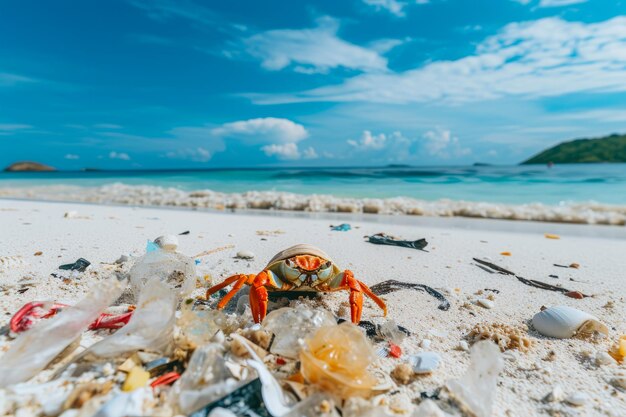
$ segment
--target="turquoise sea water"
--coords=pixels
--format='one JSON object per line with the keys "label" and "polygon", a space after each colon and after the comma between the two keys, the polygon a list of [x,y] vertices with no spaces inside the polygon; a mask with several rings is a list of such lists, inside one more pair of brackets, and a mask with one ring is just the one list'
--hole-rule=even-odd
{"label": "turquoise sea water", "polygon": [[55,172],[45,173],[0,173],[0,188],[57,185],[97,186],[114,183],[122,183],[132,185],[152,185],[190,190],[207,189],[223,192],[237,192],[275,190],[303,194],[329,194],[342,197],[355,197],[360,198],[375,197],[384,198],[402,196],[425,200],[444,199],[493,202],[518,204],[536,202],[551,204],[594,201],[602,203],[626,205],[626,164],[573,164],[548,167],[539,165],[525,166],[420,167],[350,168],[300,168],[204,170]]}

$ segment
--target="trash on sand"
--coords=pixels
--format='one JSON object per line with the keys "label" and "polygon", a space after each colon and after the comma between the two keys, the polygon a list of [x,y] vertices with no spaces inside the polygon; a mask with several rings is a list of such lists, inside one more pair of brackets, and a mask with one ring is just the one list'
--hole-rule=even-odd
{"label": "trash on sand", "polygon": [[492,414],[492,407],[496,394],[497,382],[498,376],[504,367],[501,353],[496,345],[489,341],[482,341],[475,344],[472,348],[470,354],[471,362],[466,372],[460,379],[456,380],[448,381],[445,386],[453,400],[457,402],[461,409],[471,415],[478,417],[490,417]]}
{"label": "trash on sand", "polygon": [[563,294],[566,296],[576,299],[581,299],[585,298],[585,295],[582,293],[578,291],[570,291],[566,293]]}
{"label": "trash on sand", "polygon": [[371,236],[365,236],[368,238],[368,242],[375,244],[383,245],[387,245],[410,248],[422,250],[429,244],[424,238],[413,241],[401,240],[389,235],[383,233],[379,233]]}
{"label": "trash on sand", "polygon": [[549,239],[553,239],[557,240],[560,239],[560,236],[555,234],[552,234],[546,233],[544,234],[545,238]]}
{"label": "trash on sand", "polygon": [[107,337],[90,347],[88,351],[100,357],[110,357],[133,351],[144,349],[156,352],[162,352],[166,351],[173,339],[177,299],[176,295],[168,285],[157,280],[144,288],[139,297],[139,301],[131,319],[125,327],[123,332],[117,332]]}
{"label": "trash on sand", "polygon": [[179,235],[186,235],[190,234],[190,231],[188,230],[186,231],[184,231],[178,234]]}
{"label": "trash on sand", "polygon": [[122,387],[122,391],[132,391],[138,388],[144,387],[147,383],[150,378],[150,373],[145,370],[140,366],[134,366],[128,374],[124,383]]}
{"label": "trash on sand", "polygon": [[376,378],[367,371],[368,366],[374,358],[372,347],[361,331],[355,325],[346,322],[338,325],[322,327],[305,340],[306,348],[300,353],[301,371],[306,381],[331,394],[345,399],[353,396],[368,397],[377,382]]}
{"label": "trash on sand", "polygon": [[331,225],[330,227],[331,231],[347,231],[351,230],[351,225],[346,223],[343,223],[339,225]]}
{"label": "trash on sand", "polygon": [[142,416],[150,414],[148,410],[156,403],[152,390],[148,387],[143,387],[130,392],[122,392],[118,394],[105,403],[92,417],[108,417],[131,416]]}
{"label": "trash on sand", "polygon": [[624,362],[624,358],[626,357],[626,335],[621,335],[618,340],[617,343],[612,346],[608,352],[614,359],[620,363]]}
{"label": "trash on sand", "polygon": [[163,385],[169,385],[173,383],[180,378],[181,375],[177,372],[169,372],[155,379],[150,385],[153,388]]}
{"label": "trash on sand", "polygon": [[426,374],[430,373],[436,369],[439,365],[441,361],[441,357],[438,353],[434,352],[421,352],[414,355],[409,356],[409,361],[415,374]]}
{"label": "trash on sand", "polygon": [[536,330],[543,335],[556,338],[570,338],[576,336],[586,338],[600,333],[604,337],[608,336],[609,331],[606,325],[599,321],[595,316],[580,310],[566,306],[558,306],[548,308],[534,315],[532,323]]}
{"label": "trash on sand", "polygon": [[153,242],[161,249],[172,252],[178,248],[179,243],[178,238],[174,235],[165,235],[157,237]]}
{"label": "trash on sand", "polygon": [[301,341],[312,332],[324,326],[332,326],[336,323],[334,317],[328,310],[322,309],[314,309],[303,306],[296,308],[287,307],[272,311],[267,315],[262,324],[264,328],[274,334],[274,338],[269,351],[274,354],[293,359],[297,359],[302,348]]}
{"label": "trash on sand", "polygon": [[[481,269],[485,269],[484,267],[490,268],[494,271],[504,275],[510,275],[516,277],[518,280],[526,285],[541,289],[559,292],[564,294],[577,292],[565,288],[556,286],[536,280],[532,280],[521,277],[512,272],[493,263],[483,260],[476,258],[472,259],[480,265],[478,265]],[[580,293],[583,297],[588,297],[590,296]],[[578,298],[577,296],[572,298]]]}
{"label": "trash on sand", "polygon": [[174,384],[168,395],[168,401],[180,414],[190,414],[207,404],[220,398],[232,392],[239,384],[233,379],[228,377],[228,371],[224,365],[224,347],[220,344],[212,343],[197,348],[191,357],[186,370]]}
{"label": "trash on sand", "polygon": [[195,289],[196,281],[196,275],[195,262],[190,258],[180,253],[158,249],[147,253],[138,259],[129,271],[130,281],[131,286],[135,295],[140,294],[144,287],[149,287],[148,283],[159,281],[166,283],[170,288],[175,289],[181,298],[189,294]]}
{"label": "trash on sand", "polygon": [[385,321],[384,323],[378,326],[378,331],[381,336],[385,339],[390,341],[397,345],[401,344],[405,337],[406,333],[400,329],[394,320],[390,319]]}
{"label": "trash on sand", "polygon": [[505,251],[503,252],[501,252],[500,255],[505,256],[512,256],[511,252]]}
{"label": "trash on sand", "polygon": [[2,357],[0,364],[0,387],[3,387],[28,380],[48,365],[54,358],[79,337],[107,306],[113,302],[121,293],[123,288],[122,284],[113,278],[99,284],[84,298],[75,305],[64,310],[51,319],[37,323],[30,331],[20,334]]}
{"label": "trash on sand", "polygon": [[89,261],[83,258],[79,258],[79,259],[74,262],[75,263],[60,265],[58,268],[62,270],[69,270],[81,272],[84,272],[91,264]]}
{"label": "trash on sand", "polygon": [[[224,397],[214,401],[198,410],[190,414],[190,417],[209,417],[244,416],[273,417],[266,408],[261,394],[262,386],[259,378],[250,381],[228,393]],[[216,410],[225,410],[227,413],[222,413]]]}
{"label": "trash on sand", "polygon": [[395,280],[388,280],[374,285],[370,288],[373,293],[377,295],[383,295],[403,289],[411,289],[419,291],[424,291],[439,300],[440,302],[438,309],[446,311],[450,308],[450,303],[440,292],[426,285],[399,281]]}

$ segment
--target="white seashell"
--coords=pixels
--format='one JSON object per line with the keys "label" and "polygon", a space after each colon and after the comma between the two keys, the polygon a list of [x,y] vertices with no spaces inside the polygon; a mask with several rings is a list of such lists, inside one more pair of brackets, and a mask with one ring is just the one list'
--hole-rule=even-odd
{"label": "white seashell", "polygon": [[19,268],[25,265],[26,261],[20,256],[2,256],[0,259],[0,270],[7,270],[15,268]]}
{"label": "white seashell", "polygon": [[64,213],[64,218],[73,218],[77,217],[78,213],[77,211],[69,211]]}
{"label": "white seashell", "polygon": [[532,319],[532,323],[536,330],[546,336],[557,338],[569,338],[576,335],[587,336],[599,333],[608,336],[608,328],[594,316],[590,314],[577,309],[565,306],[551,307],[536,314]]}
{"label": "white seashell", "polygon": [[422,374],[429,373],[436,369],[439,365],[441,361],[441,356],[435,352],[424,352],[414,355],[409,358],[409,361],[413,368],[413,371],[417,374]]}
{"label": "white seashell", "polygon": [[588,400],[588,395],[583,392],[575,392],[571,394],[564,400],[568,403],[575,406],[581,406],[585,404]]}
{"label": "white seashell", "polygon": [[483,307],[488,309],[492,309],[495,305],[496,304],[492,301],[487,299],[478,299],[477,302],[479,305]]}
{"label": "white seashell", "polygon": [[595,361],[598,366],[615,364],[616,362],[611,355],[610,356],[607,352],[601,351],[596,354],[596,356]]}
{"label": "white seashell", "polygon": [[252,259],[256,256],[255,255],[253,252],[245,250],[243,250],[238,252],[237,251],[236,257],[242,259]]}
{"label": "white seashell", "polygon": [[312,245],[306,244],[297,244],[278,253],[268,262],[266,269],[275,263],[292,257],[298,255],[303,255],[305,254],[314,255],[330,261],[332,260],[325,252],[318,248]]}
{"label": "white seashell", "polygon": [[467,351],[469,351],[469,345],[467,341],[463,340],[461,340],[458,345],[458,350]]}
{"label": "white seashell", "polygon": [[162,249],[168,251],[175,251],[179,244],[178,238],[173,235],[163,235],[165,236],[160,236],[155,239],[154,243]]}
{"label": "white seashell", "polygon": [[560,402],[565,398],[565,394],[561,386],[559,385],[555,385],[552,390],[544,399],[545,402]]}
{"label": "white seashell", "polygon": [[431,340],[427,339],[423,339],[420,344],[420,347],[426,349],[428,349],[432,343]]}

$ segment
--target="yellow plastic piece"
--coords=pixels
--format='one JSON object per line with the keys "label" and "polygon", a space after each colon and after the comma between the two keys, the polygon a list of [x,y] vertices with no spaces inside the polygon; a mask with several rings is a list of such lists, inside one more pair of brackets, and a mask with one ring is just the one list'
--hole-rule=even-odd
{"label": "yellow plastic piece", "polygon": [[511,252],[505,251],[506,252],[501,252],[500,255],[505,256],[511,256]]}
{"label": "yellow plastic piece", "polygon": [[560,236],[559,235],[546,233],[544,236],[546,237],[544,238],[551,239],[560,239]]}
{"label": "yellow plastic piece", "polygon": [[623,362],[626,355],[626,335],[621,335],[618,340],[616,344],[611,347],[608,352],[615,360],[621,363]]}
{"label": "yellow plastic piece", "polygon": [[370,396],[372,387],[376,385],[377,381],[375,377],[368,372],[367,368],[374,359],[372,347],[361,330],[349,322],[345,322],[339,325],[322,327],[306,340],[307,347],[300,353],[301,371],[305,380],[332,395],[345,399],[353,396],[366,397]]}
{"label": "yellow plastic piece", "polygon": [[138,388],[145,386],[150,378],[150,374],[141,367],[137,366],[130,371],[122,387],[122,390],[127,392],[132,391]]}

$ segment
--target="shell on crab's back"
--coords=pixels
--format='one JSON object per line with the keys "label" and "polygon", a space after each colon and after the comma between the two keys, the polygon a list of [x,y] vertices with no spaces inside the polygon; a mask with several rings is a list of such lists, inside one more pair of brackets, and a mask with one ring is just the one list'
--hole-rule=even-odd
{"label": "shell on crab's back", "polygon": [[269,269],[276,263],[290,258],[294,256],[301,255],[314,255],[330,261],[332,262],[332,259],[323,251],[315,246],[308,244],[297,244],[279,252],[269,261],[265,269]]}

